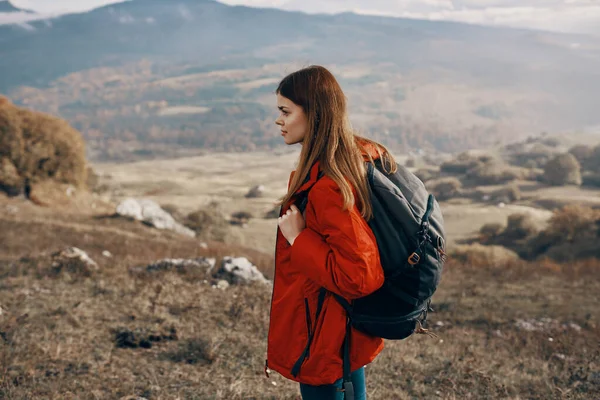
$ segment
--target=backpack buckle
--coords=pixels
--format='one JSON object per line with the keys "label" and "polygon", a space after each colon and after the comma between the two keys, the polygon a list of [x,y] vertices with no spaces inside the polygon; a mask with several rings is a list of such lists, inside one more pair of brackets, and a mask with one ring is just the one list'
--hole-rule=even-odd
{"label": "backpack buckle", "polygon": [[421,257],[415,252],[414,251],[408,259],[409,264],[415,266],[413,265],[417,265],[419,262]]}
{"label": "backpack buckle", "polygon": [[444,239],[440,236],[438,236],[437,241],[437,246],[438,250],[444,254],[445,254],[445,249],[444,251],[445,246]]}

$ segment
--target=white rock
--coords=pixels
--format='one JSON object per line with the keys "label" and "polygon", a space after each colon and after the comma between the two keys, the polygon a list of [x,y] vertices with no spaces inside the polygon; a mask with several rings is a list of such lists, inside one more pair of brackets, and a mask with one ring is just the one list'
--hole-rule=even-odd
{"label": "white rock", "polygon": [[102,252],[102,255],[107,258],[111,258],[112,256],[112,254],[108,251],[106,250]]}
{"label": "white rock", "polygon": [[225,280],[219,280],[217,283],[216,287],[221,290],[226,290],[230,285],[228,284],[230,283]]}
{"label": "white rock", "polygon": [[176,222],[172,216],[161,208],[158,204],[153,201],[146,199],[137,200],[132,198],[127,198],[118,205],[116,209],[116,213],[121,216],[135,219],[141,221],[158,229],[165,230],[170,230],[192,237],[196,236],[194,231]]}
{"label": "white rock", "polygon": [[216,276],[226,280],[230,283],[235,284],[242,284],[257,281],[264,283],[268,283],[269,282],[259,270],[249,260],[244,257],[235,258],[231,257],[224,257],[220,269],[216,272]]}

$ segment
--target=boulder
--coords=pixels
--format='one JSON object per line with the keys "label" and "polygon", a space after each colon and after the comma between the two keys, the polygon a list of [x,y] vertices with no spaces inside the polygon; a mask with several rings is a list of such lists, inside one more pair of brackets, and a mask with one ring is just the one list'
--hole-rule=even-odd
{"label": "boulder", "polygon": [[231,284],[245,284],[256,281],[263,283],[267,283],[269,282],[265,277],[249,260],[244,257],[235,258],[231,257],[224,257],[220,269],[215,274],[215,278],[225,280]]}
{"label": "boulder", "polygon": [[196,233],[192,230],[175,221],[171,215],[165,211],[155,202],[147,199],[139,199],[128,198],[120,203],[117,207],[116,213],[121,216],[134,219],[145,223],[158,229],[165,230],[170,230],[191,237],[195,237]]}
{"label": "boulder", "polygon": [[64,271],[74,275],[90,276],[93,273],[99,269],[98,264],[92,259],[89,256],[85,251],[75,247],[69,247],[52,254],[52,269],[55,274],[58,274]]}

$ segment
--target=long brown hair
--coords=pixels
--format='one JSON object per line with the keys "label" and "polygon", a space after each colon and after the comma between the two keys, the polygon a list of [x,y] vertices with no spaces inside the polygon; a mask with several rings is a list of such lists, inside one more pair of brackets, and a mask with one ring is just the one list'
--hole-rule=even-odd
{"label": "long brown hair", "polygon": [[352,187],[356,189],[358,204],[361,214],[366,220],[372,217],[372,207],[370,202],[363,153],[369,154],[369,160],[373,161],[366,147],[375,148],[385,165],[390,167],[389,171],[395,172],[396,166],[394,158],[383,145],[355,134],[349,123],[346,98],[339,84],[331,72],[321,66],[313,65],[290,74],[281,81],[276,92],[302,108],[307,116],[309,131],[303,140],[302,147],[296,171],[290,183],[288,192],[280,201],[280,205],[288,202],[304,182],[315,162],[319,160],[321,170],[339,185],[344,199],[344,209],[350,209],[355,203]]}

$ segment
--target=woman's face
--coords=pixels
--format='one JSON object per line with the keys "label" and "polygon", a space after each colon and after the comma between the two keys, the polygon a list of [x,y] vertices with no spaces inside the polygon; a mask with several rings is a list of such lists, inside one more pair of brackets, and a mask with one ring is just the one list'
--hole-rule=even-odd
{"label": "woman's face", "polygon": [[281,129],[281,133],[286,144],[290,145],[302,142],[305,136],[308,132],[308,119],[303,109],[287,98],[277,93],[277,106],[280,112],[279,116],[275,122]]}

